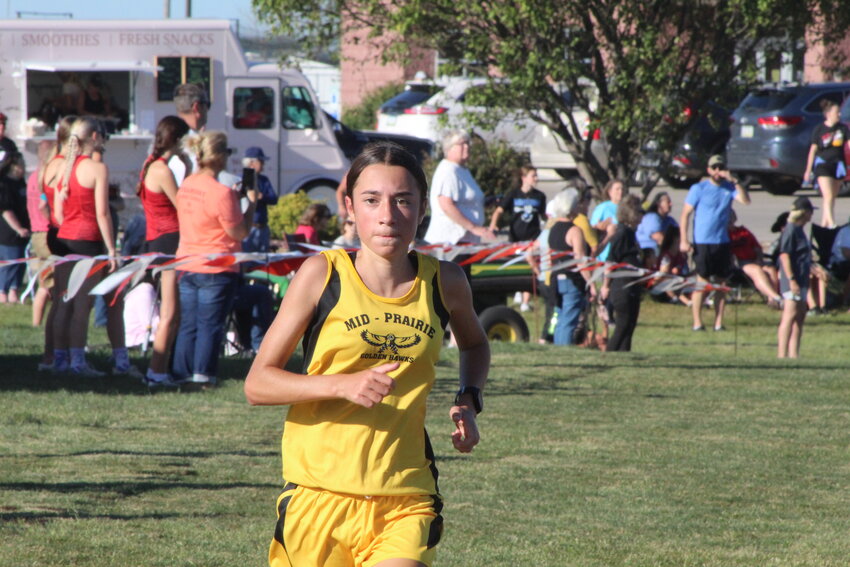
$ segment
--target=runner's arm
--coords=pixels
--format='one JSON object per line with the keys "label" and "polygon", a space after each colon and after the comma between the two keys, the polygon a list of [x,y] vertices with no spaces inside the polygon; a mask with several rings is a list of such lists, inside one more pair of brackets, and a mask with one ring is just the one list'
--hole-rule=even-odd
{"label": "runner's arm", "polygon": [[[444,299],[450,315],[450,324],[460,353],[459,368],[459,388],[473,387],[483,391],[486,382],[490,364],[490,355],[489,342],[476,314],[472,302],[472,295],[466,276],[458,265],[448,262],[441,262],[440,271]],[[452,441],[456,449],[461,452],[470,452],[480,441],[474,404],[470,393],[461,397],[459,405],[453,404],[450,410],[450,416],[457,427],[452,435]]]}
{"label": "runner's arm", "polygon": [[250,405],[283,405],[328,399],[341,398],[366,407],[372,407],[381,401],[394,388],[394,380],[386,374],[398,367],[399,363],[384,364],[352,375],[306,375],[284,369],[305,332],[313,316],[324,287],[316,284],[326,280],[329,262],[322,256],[318,255],[310,258],[303,264],[289,286],[276,318],[267,332],[246,379],[243,390]]}

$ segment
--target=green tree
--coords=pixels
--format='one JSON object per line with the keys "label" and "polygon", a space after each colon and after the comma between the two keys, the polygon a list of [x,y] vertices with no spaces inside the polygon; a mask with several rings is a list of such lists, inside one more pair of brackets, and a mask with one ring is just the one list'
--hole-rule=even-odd
{"label": "green tree", "polygon": [[380,87],[370,91],[357,106],[344,108],[342,114],[342,122],[353,129],[362,130],[374,130],[377,120],[377,112],[381,105],[390,98],[400,93],[404,90],[404,85],[400,83],[392,83]]}
{"label": "green tree", "polygon": [[[293,234],[297,228],[301,217],[305,211],[311,204],[319,202],[310,199],[303,190],[280,197],[277,204],[268,208],[268,222],[272,238],[283,238],[285,234]],[[320,238],[325,241],[332,241],[340,234],[337,217],[333,216],[324,230],[320,231]]]}
{"label": "green tree", "polygon": [[[299,34],[306,43],[338,41],[340,34],[366,28],[370,39],[400,38],[382,52],[384,59],[403,60],[413,47],[434,48],[457,68],[492,71],[489,89],[482,90],[472,103],[485,104],[498,112],[519,107],[560,135],[583,176],[598,185],[613,176],[624,178],[632,175],[646,141],[653,140],[669,151],[688,125],[684,108],[700,109],[710,100],[725,100],[754,80],[757,54],[767,42],[833,42],[845,36],[850,17],[845,0],[393,0],[252,0],[259,16],[278,32]],[[609,160],[606,168],[590,151],[591,140],[581,137],[586,125],[575,122],[564,92],[572,93],[573,103],[587,112],[591,129],[602,128],[608,145]],[[510,83],[496,79],[495,73]]]}

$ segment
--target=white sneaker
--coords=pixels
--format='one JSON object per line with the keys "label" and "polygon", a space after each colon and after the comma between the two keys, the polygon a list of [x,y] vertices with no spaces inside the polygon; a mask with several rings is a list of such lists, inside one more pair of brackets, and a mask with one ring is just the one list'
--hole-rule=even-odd
{"label": "white sneaker", "polygon": [[523,312],[528,312],[532,310],[531,306],[527,303],[522,303],[520,307],[520,311]]}
{"label": "white sneaker", "polygon": [[209,385],[215,385],[216,380],[215,377],[208,376],[201,373],[194,373],[191,377],[187,379],[187,383],[188,382],[196,384]]}
{"label": "white sneaker", "polygon": [[513,300],[515,304],[521,304],[522,302],[522,292],[516,292],[514,296]]}
{"label": "white sneaker", "polygon": [[216,378],[199,373],[192,374],[193,375],[178,381],[179,385],[189,390],[205,390],[216,386]]}

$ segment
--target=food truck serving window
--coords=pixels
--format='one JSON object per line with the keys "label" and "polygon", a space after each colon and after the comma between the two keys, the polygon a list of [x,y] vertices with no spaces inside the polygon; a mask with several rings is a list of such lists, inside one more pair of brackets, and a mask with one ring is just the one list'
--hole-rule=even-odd
{"label": "food truck serving window", "polygon": [[37,118],[43,121],[50,129],[54,128],[59,118],[66,115],[93,116],[100,118],[110,133],[117,132],[128,127],[131,107],[131,94],[132,84],[130,71],[55,71],[27,69],[27,110],[28,118]]}
{"label": "food truck serving window", "polygon": [[234,111],[233,126],[238,129],[268,129],[274,126],[274,90],[269,87],[236,87],[233,92],[233,105]]}
{"label": "food truck serving window", "polygon": [[308,89],[304,87],[297,86],[295,87],[284,87],[282,90],[282,124],[285,129],[313,129],[317,127],[316,113],[314,105]]}

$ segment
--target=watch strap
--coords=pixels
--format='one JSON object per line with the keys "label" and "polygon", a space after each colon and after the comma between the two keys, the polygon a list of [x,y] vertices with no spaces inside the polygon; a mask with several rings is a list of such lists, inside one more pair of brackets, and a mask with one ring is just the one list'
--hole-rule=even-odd
{"label": "watch strap", "polygon": [[455,405],[460,405],[462,396],[469,394],[471,398],[476,415],[481,413],[483,410],[483,397],[480,388],[472,386],[463,386],[458,392],[455,398]]}

